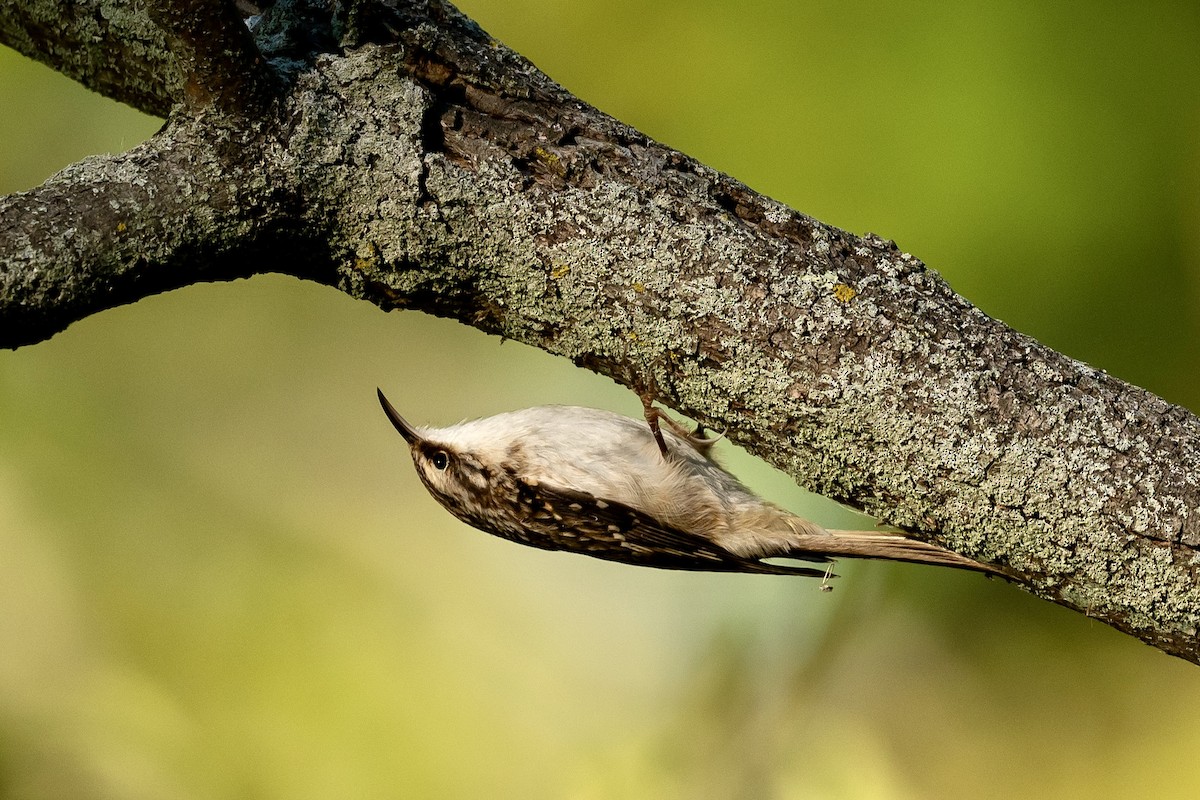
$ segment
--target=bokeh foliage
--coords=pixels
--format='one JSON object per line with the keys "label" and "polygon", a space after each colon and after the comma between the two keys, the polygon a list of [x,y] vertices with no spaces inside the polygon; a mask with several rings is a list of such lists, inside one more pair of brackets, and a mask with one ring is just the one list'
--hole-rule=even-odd
{"label": "bokeh foliage", "polygon": [[[1200,672],[1097,624],[982,577],[900,565],[845,565],[835,593],[789,578],[669,574],[520,548],[462,527],[425,496],[372,395],[380,384],[411,419],[441,423],[539,402],[581,403],[637,413],[637,401],[609,382],[533,350],[418,314],[387,315],[329,289],[271,277],[190,288],[96,316],[39,346],[0,355],[0,796],[7,798],[669,798],[1194,797],[1200,790]],[[822,221],[896,239],[986,311],[1062,350],[1197,410],[1197,277],[1200,273],[1200,10],[1192,3],[1113,4],[938,3],[634,2],[628,0],[470,0],[462,8],[587,101]],[[84,154],[119,151],[152,134],[159,123],[84,91],[50,71],[0,51],[0,192],[27,188]],[[833,526],[853,519],[740,453],[725,454],[735,472],[776,500]]]}

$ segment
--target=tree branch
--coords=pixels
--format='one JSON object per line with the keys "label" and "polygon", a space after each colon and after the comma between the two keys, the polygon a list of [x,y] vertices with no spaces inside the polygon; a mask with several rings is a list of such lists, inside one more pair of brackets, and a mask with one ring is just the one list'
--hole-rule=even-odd
{"label": "tree branch", "polygon": [[265,255],[284,260],[291,274],[316,274],[313,256],[322,250],[305,236],[291,231],[280,237],[280,224],[292,199],[284,186],[268,184],[254,155],[270,150],[270,140],[255,132],[227,130],[214,142],[215,126],[187,121],[170,125],[145,144],[119,156],[89,158],[68,168],[34,190],[0,198],[0,346],[15,347],[43,340],[85,316],[150,295],[200,281],[227,280],[273,270],[274,262]]}
{"label": "tree branch", "polygon": [[167,33],[167,42],[184,77],[183,94],[185,104],[193,113],[209,109],[231,116],[250,115],[260,111],[273,95],[272,78],[246,26],[236,13],[232,0],[172,0],[151,4],[150,15]]}
{"label": "tree branch", "polygon": [[[1175,655],[1200,663],[1200,533],[1194,512],[1200,505],[1200,421],[1188,412],[1037,343],[973,308],[920,261],[875,236],[857,237],[797,213],[602,114],[573,97],[446,4],[434,2],[390,5],[363,0],[327,28],[341,31],[340,48],[317,36],[297,81],[237,131],[200,118],[172,125],[149,144],[117,160],[88,162],[3,205],[0,345],[33,342],[92,311],[174,285],[269,270],[315,278],[386,308],[419,308],[558,353],[695,417],[793,475],[800,484],[972,558],[1003,565],[1038,595],[1089,614]],[[39,276],[54,263],[66,263],[52,283],[77,299],[60,303]],[[132,246],[113,231],[128,217],[144,224]],[[156,192],[133,193],[139,168]]]}
{"label": "tree branch", "polygon": [[96,92],[123,102],[154,116],[166,117],[173,102],[177,102],[182,78],[167,48],[163,32],[143,11],[141,5],[130,0],[81,0],[67,3],[60,0],[22,0],[0,4],[0,42],[70,77]]}

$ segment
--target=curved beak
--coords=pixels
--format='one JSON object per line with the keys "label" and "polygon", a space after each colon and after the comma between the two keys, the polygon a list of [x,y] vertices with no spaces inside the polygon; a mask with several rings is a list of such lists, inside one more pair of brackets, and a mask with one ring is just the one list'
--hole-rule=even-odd
{"label": "curved beak", "polygon": [[421,438],[414,429],[395,409],[383,394],[381,390],[377,388],[377,392],[380,403],[385,413],[393,425],[408,444],[412,445],[418,442]]}

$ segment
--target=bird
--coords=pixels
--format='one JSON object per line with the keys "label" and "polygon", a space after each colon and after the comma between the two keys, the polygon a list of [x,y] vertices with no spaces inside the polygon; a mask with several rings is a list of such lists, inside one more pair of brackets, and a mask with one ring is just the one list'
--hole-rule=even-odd
{"label": "bird", "polygon": [[819,578],[827,591],[835,558],[881,559],[943,566],[1001,575],[1003,571],[936,545],[891,532],[828,530],[759,497],[713,459],[712,448],[719,437],[704,436],[702,427],[692,433],[646,401],[646,421],[599,409],[564,405],[535,406],[439,428],[416,426],[407,422],[377,388],[378,399],[389,421],[408,445],[419,479],[434,499],[460,520],[487,533],[536,548],[568,551],[613,561],[665,569],[798,575]]}

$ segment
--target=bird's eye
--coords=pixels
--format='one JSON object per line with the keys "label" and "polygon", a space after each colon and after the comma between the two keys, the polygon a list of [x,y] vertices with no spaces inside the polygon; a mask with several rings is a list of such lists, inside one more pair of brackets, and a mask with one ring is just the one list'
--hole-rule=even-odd
{"label": "bird's eye", "polygon": [[435,469],[442,471],[447,468],[449,461],[447,453],[443,451],[437,451],[431,456],[430,460]]}

